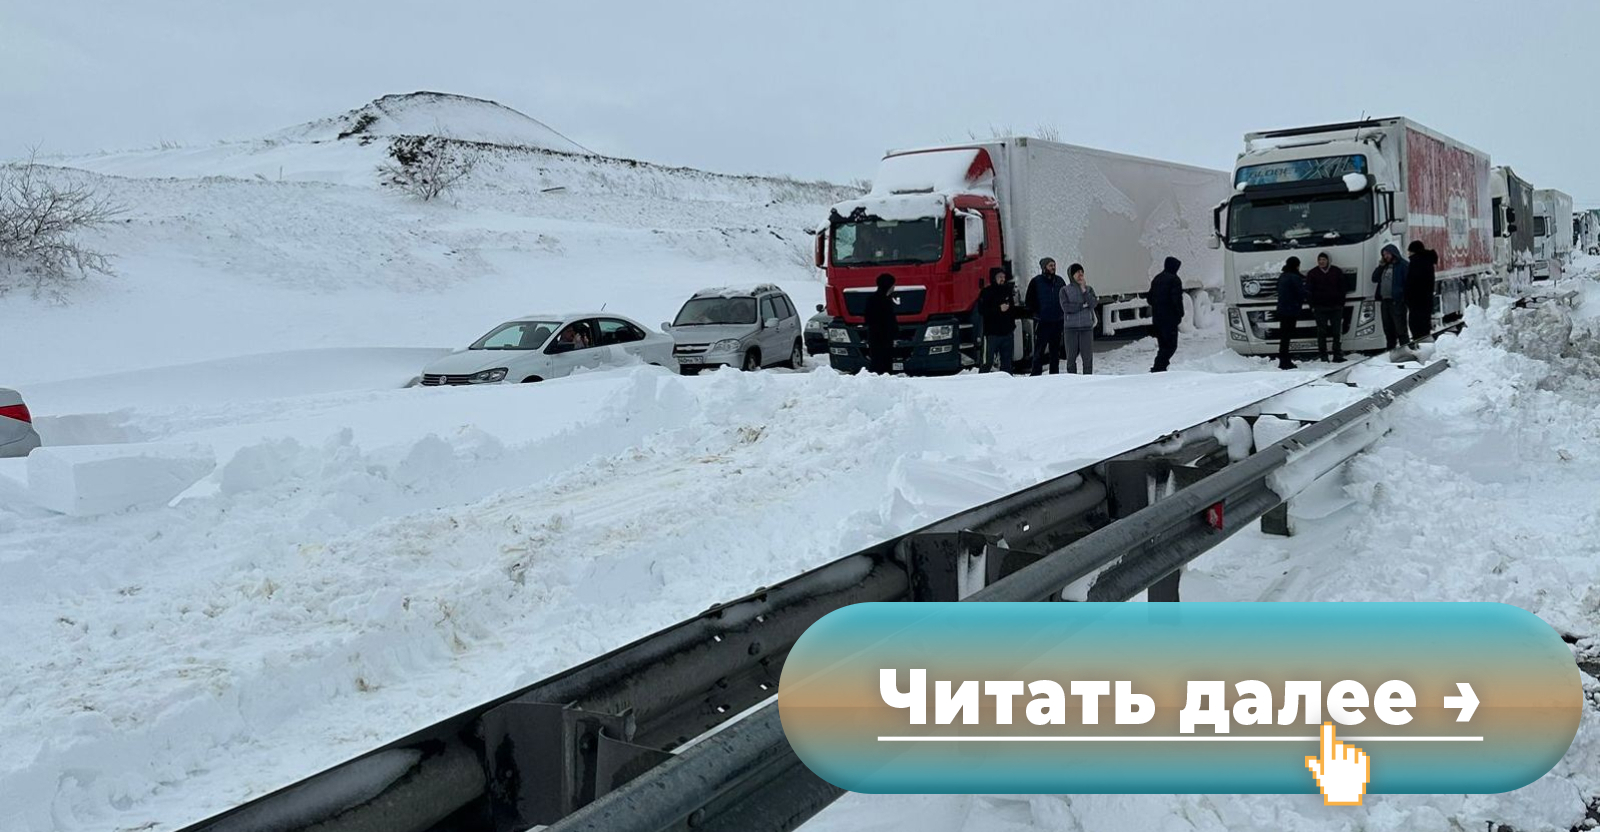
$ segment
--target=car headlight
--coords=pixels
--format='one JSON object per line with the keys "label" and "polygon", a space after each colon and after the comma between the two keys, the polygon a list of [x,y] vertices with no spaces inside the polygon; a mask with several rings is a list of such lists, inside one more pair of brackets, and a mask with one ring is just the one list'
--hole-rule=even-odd
{"label": "car headlight", "polygon": [[738,351],[741,347],[741,342],[737,339],[725,339],[714,342],[709,349],[710,352],[733,352]]}
{"label": "car headlight", "polygon": [[822,322],[818,321],[808,321],[806,325],[806,330],[822,330],[824,327]]}
{"label": "car headlight", "polygon": [[488,383],[497,383],[504,380],[508,372],[507,368],[495,368],[476,373],[468,378],[468,382],[473,384]]}
{"label": "car headlight", "polygon": [[841,327],[828,328],[827,335],[828,342],[849,344],[851,340],[848,330]]}
{"label": "car headlight", "polygon": [[948,340],[954,337],[955,328],[954,325],[947,324],[945,325],[930,326],[925,329],[924,341],[931,341]]}

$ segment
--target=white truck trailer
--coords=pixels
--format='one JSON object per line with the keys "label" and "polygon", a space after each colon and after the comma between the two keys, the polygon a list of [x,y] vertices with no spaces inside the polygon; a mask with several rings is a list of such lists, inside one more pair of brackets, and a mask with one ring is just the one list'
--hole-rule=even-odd
{"label": "white truck trailer", "polygon": [[1534,275],[1535,280],[1554,279],[1559,280],[1565,268],[1571,261],[1573,232],[1572,211],[1573,201],[1570,195],[1555,189],[1536,189],[1534,193],[1534,237],[1535,253]]}
{"label": "white truck trailer", "polygon": [[[1419,240],[1438,254],[1433,321],[1435,326],[1459,319],[1468,300],[1494,268],[1488,155],[1407,118],[1395,117],[1248,134],[1235,166],[1233,195],[1216,209],[1214,232],[1225,250],[1225,296],[1229,346],[1246,355],[1273,354],[1278,348],[1276,284],[1287,256],[1296,255],[1308,271],[1322,252],[1345,274],[1346,302],[1342,322],[1342,345],[1346,351],[1381,350],[1386,346],[1372,277],[1384,248],[1394,244],[1404,256],[1411,241]],[[1315,351],[1315,323],[1307,314],[1291,335],[1292,352]]]}

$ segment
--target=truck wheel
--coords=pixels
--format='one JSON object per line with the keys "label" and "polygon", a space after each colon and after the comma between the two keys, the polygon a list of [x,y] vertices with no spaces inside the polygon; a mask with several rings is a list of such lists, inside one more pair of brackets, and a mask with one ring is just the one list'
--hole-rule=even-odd
{"label": "truck wheel", "polygon": [[752,349],[745,356],[742,366],[743,371],[756,371],[761,369],[762,367],[759,351]]}
{"label": "truck wheel", "polygon": [[799,369],[805,365],[805,350],[803,344],[800,340],[796,340],[789,358],[785,366],[791,369]]}

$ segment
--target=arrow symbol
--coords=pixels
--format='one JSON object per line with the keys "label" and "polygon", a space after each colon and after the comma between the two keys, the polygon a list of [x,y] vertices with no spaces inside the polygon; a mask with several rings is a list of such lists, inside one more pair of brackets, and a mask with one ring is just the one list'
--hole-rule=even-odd
{"label": "arrow symbol", "polygon": [[1475,712],[1479,702],[1469,683],[1457,682],[1457,688],[1461,695],[1457,696],[1444,696],[1443,701],[1443,707],[1450,709],[1459,709],[1462,713],[1457,717],[1456,722],[1467,722]]}

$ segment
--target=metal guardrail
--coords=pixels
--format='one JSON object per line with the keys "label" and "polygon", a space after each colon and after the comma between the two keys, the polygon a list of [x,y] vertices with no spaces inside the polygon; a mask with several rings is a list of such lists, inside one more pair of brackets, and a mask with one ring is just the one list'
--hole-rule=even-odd
{"label": "metal guardrail", "polygon": [[[952,516],[727,603],[554,676],[426,728],[355,759],[182,830],[186,832],[519,832],[544,824],[556,829],[793,829],[843,793],[809,773],[784,740],[774,697],[787,651],[810,625],[835,609],[870,601],[1054,600],[1077,583],[1089,600],[1124,600],[1148,589],[1151,600],[1176,600],[1181,566],[1249,523],[1286,504],[1270,479],[1317,448],[1360,426],[1399,395],[1446,368],[1442,360],[1409,375],[1398,383],[1237,462],[1217,438],[1232,418],[1252,419],[1274,396],[1164,436],[1156,442]],[[1364,362],[1355,362],[1323,377],[1341,381]],[[1206,520],[1212,506],[1223,508],[1221,527]]]}

